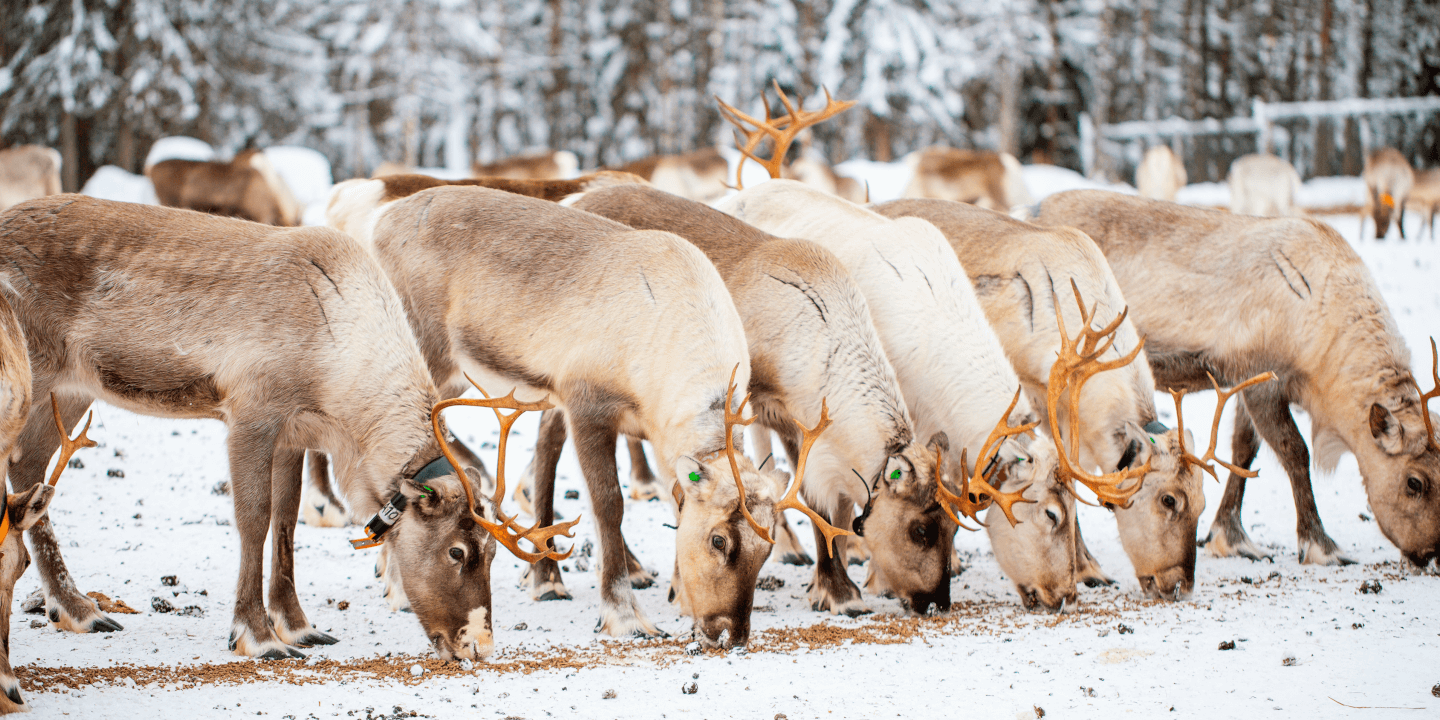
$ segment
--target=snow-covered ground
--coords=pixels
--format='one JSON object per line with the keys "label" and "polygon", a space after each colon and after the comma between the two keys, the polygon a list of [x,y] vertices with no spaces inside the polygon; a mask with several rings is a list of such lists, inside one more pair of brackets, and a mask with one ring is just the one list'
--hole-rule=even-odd
{"label": "snow-covered ground", "polygon": [[[39,616],[18,613],[19,600],[39,586],[34,569],[18,581],[10,656],[36,716],[283,717],[498,717],[753,718],[1001,717],[1157,717],[1435,717],[1440,710],[1440,577],[1411,574],[1371,520],[1356,465],[1348,455],[1333,476],[1316,476],[1316,498],[1328,531],[1360,565],[1342,568],[1298,565],[1289,485],[1273,453],[1262,448],[1245,503],[1244,522],[1255,541],[1276,553],[1274,563],[1200,557],[1194,598],[1174,605],[1144,601],[1107,511],[1084,507],[1080,515],[1089,544],[1118,587],[1080,590],[1080,611],[1064,616],[1025,613],[981,536],[962,532],[956,541],[969,566],[953,583],[954,611],[938,618],[906,618],[895,601],[868,597],[874,615],[850,620],[811,612],[804,594],[811,570],[771,563],[761,573],[783,581],[783,588],[757,591],[750,652],[687,656],[682,641],[605,640],[591,633],[600,613],[595,573],[573,559],[563,564],[572,601],[535,603],[516,587],[522,565],[502,550],[493,566],[496,654],[471,670],[435,661],[413,615],[390,613],[373,576],[374,551],[352,551],[347,541],[359,530],[298,527],[296,567],[300,598],[315,625],[341,639],[339,645],[309,649],[310,660],[263,663],[235,657],[226,650],[239,557],[230,500],[211,491],[227,478],[224,427],[217,422],[153,419],[98,405],[91,436],[104,446],[77,454],[85,468],[67,470],[51,512],[77,586],[125,601],[141,614],[113,615],[126,629],[115,634],[58,634]],[[1351,241],[1372,270],[1411,349],[1416,376],[1429,377],[1427,337],[1440,332],[1440,247],[1430,242],[1361,242],[1355,215],[1325,217]],[[642,562],[660,572],[660,583],[637,594],[651,619],[677,637],[690,626],[665,601],[674,545],[669,510],[656,502],[627,505],[624,532]],[[581,498],[557,500],[562,517],[585,514],[574,542],[596,541],[578,465],[568,447],[560,469],[559,492],[578,490]],[[495,425],[485,411],[456,409],[449,421],[494,466]],[[1209,393],[1186,399],[1191,427],[1203,428],[1215,401]],[[1219,502],[1222,485],[1208,481],[1203,535]],[[517,424],[517,451],[534,443],[536,417]],[[177,608],[198,607],[204,616],[156,612],[155,597]],[[511,476],[518,475],[529,455],[519,451],[511,459]],[[899,191],[877,177],[874,198]],[[1361,593],[1362,582],[1379,581],[1380,593]],[[793,517],[808,545],[810,527]],[[1220,447],[1228,446],[1228,413]]]}

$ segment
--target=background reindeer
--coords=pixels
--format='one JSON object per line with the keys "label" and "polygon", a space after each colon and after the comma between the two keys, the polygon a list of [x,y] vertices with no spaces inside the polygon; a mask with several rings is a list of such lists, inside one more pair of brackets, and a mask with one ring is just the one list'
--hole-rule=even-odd
{"label": "background reindeer", "polygon": [[[743,325],[714,266],[691,244],[669,233],[634,231],[618,223],[539,200],[484,188],[436,187],[388,205],[374,221],[374,250],[402,296],[431,371],[446,396],[459,395],[465,373],[486,387],[509,389],[526,398],[549,392],[559,407],[542,423],[536,454],[558,453],[567,435],[574,437],[600,537],[602,615],[598,630],[615,636],[660,634],[638,605],[631,586],[647,587],[652,579],[626,547],[620,528],[624,508],[616,475],[615,444],[619,433],[645,437],[653,443],[665,483],[674,486],[678,501],[677,562],[680,590],[702,637],[713,643],[728,630],[730,643],[745,643],[756,575],[771,546],[742,525],[746,520],[736,513],[742,492],[768,526],[778,516],[777,487],[785,478],[774,471],[760,472],[743,456],[726,468],[716,460],[734,439],[727,426],[726,379],[748,386],[750,370]],[[535,503],[539,523],[550,523],[553,481],[538,479]],[[558,568],[547,562],[530,574],[538,596],[558,577]]]}
{"label": "background reindeer", "polygon": [[615,167],[611,169],[633,174],[643,178],[659,189],[693,200],[709,203],[724,196],[727,190],[728,163],[716,148],[708,147],[681,155],[654,155]]}
{"label": "background reindeer", "polygon": [[1422,235],[1424,230],[1428,228],[1433,243],[1436,239],[1435,230],[1435,216],[1440,207],[1440,169],[1431,169],[1415,173],[1415,183],[1408,200],[1408,204],[1419,213],[1422,219],[1421,233],[1417,233],[1417,240]]}
{"label": "background reindeer", "polygon": [[[587,193],[573,205],[639,229],[667,230],[690,240],[714,262],[743,320],[751,359],[750,393],[760,427],[779,433],[788,457],[798,459],[802,427],[817,425],[823,398],[837,419],[816,446],[803,492],[806,502],[835,526],[848,529],[855,506],[866,508],[865,536],[874,553],[872,561],[878,587],[893,591],[903,604],[922,613],[933,604],[943,611],[949,608],[950,547],[954,532],[920,479],[933,476],[934,451],[919,447],[894,373],[872,323],[868,306],[839,259],[814,242],[776,238],[712,208],[650,188],[629,185]],[[816,526],[817,568],[808,594],[813,609],[853,615],[868,612],[857,586],[845,575],[845,553],[833,554]]]}
{"label": "background reindeer", "polygon": [[284,181],[259,150],[246,150],[237,154],[229,163],[182,160],[166,160],[146,168],[145,173],[153,182],[160,205],[195,210],[223,216],[231,216],[270,225],[291,226],[299,225],[300,208]]}
{"label": "background reindeer", "polygon": [[1283,159],[1267,153],[1258,153],[1242,156],[1232,163],[1227,178],[1230,194],[1230,210],[1233,214],[1275,217],[1297,216],[1301,214],[1296,207],[1296,196],[1301,186],[1301,179],[1293,167]]}
{"label": "background reindeer", "polygon": [[942,147],[932,147],[914,153],[907,158],[907,163],[913,168],[914,177],[902,195],[907,198],[935,198],[970,203],[981,207],[1007,212],[1013,207],[1032,204],[1033,200],[1024,185],[1020,163],[1010,154]]}
{"label": "background reindeer", "polygon": [[1386,147],[1373,152],[1367,157],[1362,175],[1367,187],[1366,204],[1361,220],[1363,233],[1364,218],[1369,217],[1375,222],[1375,239],[1382,239],[1387,236],[1393,213],[1401,239],[1406,237],[1403,223],[1405,206],[1415,182],[1414,171],[1404,156],[1394,148]]}
{"label": "background reindeer", "polygon": [[62,162],[60,154],[51,148],[35,145],[21,145],[0,150],[0,212],[23,201],[61,193],[60,169]]}
{"label": "background reindeer", "polygon": [[1178,191],[1186,185],[1188,177],[1182,160],[1169,146],[1157,145],[1148,149],[1136,171],[1136,185],[1141,197],[1170,201],[1174,201]]}
{"label": "background reindeer", "polygon": [[[1074,226],[1090,235],[1106,255],[1131,306],[1136,327],[1147,339],[1150,363],[1159,387],[1201,391],[1211,386],[1207,374],[1226,385],[1259,371],[1273,371],[1279,379],[1244,390],[1231,445],[1236,465],[1248,469],[1262,438],[1274,449],[1291,480],[1297,512],[1300,558],[1303,563],[1341,564],[1350,562],[1323,529],[1311,489],[1308,450],[1290,413],[1292,403],[1309,413],[1318,468],[1332,469],[1344,451],[1354,453],[1380,530],[1416,565],[1426,566],[1440,551],[1440,459],[1427,411],[1410,368],[1410,354],[1370,273],[1343,238],[1325,224],[1303,219],[1259,219],[1094,191],[1070,191],[1047,198],[1040,206],[1037,223]],[[1207,543],[1213,555],[1267,556],[1246,537],[1239,516],[1246,478],[1232,471]]]}
{"label": "background reindeer", "polygon": [[491,163],[475,162],[472,166],[472,176],[479,178],[491,177],[519,180],[554,180],[572,178],[579,168],[579,160],[574,153],[564,150],[516,156]]}
{"label": "background reindeer", "polygon": [[[133,412],[169,417],[218,419],[227,423],[232,489],[242,553],[230,647],[240,654],[265,657],[297,656],[296,645],[335,642],[310,624],[298,603],[293,573],[293,540],[304,448],[322,448],[336,457],[341,490],[356,514],[371,515],[387,504],[410,505],[384,540],[407,561],[401,568],[422,627],[442,657],[473,658],[488,651],[490,634],[489,558],[494,554],[489,531],[476,524],[458,480],[448,470],[420,484],[412,479],[442,455],[429,420],[437,394],[393,288],[373,260],[351,240],[325,227],[287,230],[162,208],[60,195],[19,205],[0,216],[0,286],[26,332],[35,394],[57,393],[64,426],[71,426],[95,397]],[[120,630],[70,580],[49,522],[30,528],[52,625],[75,633]],[[19,441],[20,459],[10,470],[18,494],[36,487],[59,440],[44,409],[33,407]],[[262,551],[272,522],[275,530],[268,614],[262,596]]]}

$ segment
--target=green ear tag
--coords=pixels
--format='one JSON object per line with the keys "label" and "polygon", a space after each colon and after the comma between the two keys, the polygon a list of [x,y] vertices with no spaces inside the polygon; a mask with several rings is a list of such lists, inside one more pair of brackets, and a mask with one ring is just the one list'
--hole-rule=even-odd
{"label": "green ear tag", "polygon": [[422,489],[428,494],[434,495],[436,492],[434,489],[427,485],[421,485]]}
{"label": "green ear tag", "polygon": [[1153,444],[1156,444],[1154,437],[1148,437],[1149,441]]}
{"label": "green ear tag", "polygon": [[699,482],[701,478],[699,472],[689,472],[689,478],[691,482]]}
{"label": "green ear tag", "polygon": [[901,475],[901,471],[897,469],[892,471],[889,479],[896,480],[900,479]]}

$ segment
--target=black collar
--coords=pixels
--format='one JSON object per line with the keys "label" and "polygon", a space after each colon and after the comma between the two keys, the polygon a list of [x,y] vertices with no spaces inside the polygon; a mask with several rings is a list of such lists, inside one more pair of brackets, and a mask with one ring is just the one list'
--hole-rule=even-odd
{"label": "black collar", "polygon": [[[371,519],[365,526],[366,537],[351,540],[353,549],[366,549],[378,546],[384,542],[384,535],[391,530],[406,508],[409,501],[401,490],[397,490],[387,503]],[[426,494],[432,494],[434,490],[423,484],[427,480],[454,473],[454,468],[443,455],[426,465],[409,480],[418,483]]]}

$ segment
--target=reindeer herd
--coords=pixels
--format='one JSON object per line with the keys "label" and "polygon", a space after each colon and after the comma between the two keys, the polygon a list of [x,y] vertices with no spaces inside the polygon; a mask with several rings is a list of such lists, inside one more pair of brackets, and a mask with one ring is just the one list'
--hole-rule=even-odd
{"label": "reindeer herd", "polygon": [[[1070,191],[1003,215],[1029,201],[1012,157],[935,148],[913,157],[912,199],[870,205],[858,189],[784,179],[823,172],[786,170],[784,155],[803,130],[851,106],[829,98],[823,111],[803,111],[781,94],[787,113],[754,118],[722,103],[722,114],[742,131],[741,152],[777,179],[728,194],[727,165],[715,150],[651,159],[566,180],[553,176],[575,156],[558,152],[482,169],[488,176],[452,182],[401,172],[336,185],[323,227],[295,227],[298,209],[260,153],[244,152],[229,163],[161,162],[148,169],[164,208],[55,194],[56,157],[28,151],[33,189],[7,184],[0,222],[0,438],[14,492],[1,494],[0,620],[7,622],[14,584],[30,560],[20,534],[29,534],[52,626],[80,633],[122,630],[69,578],[47,507],[69,455],[90,442],[67,434],[96,399],[142,414],[224,421],[241,558],[229,645],[240,656],[298,658],[301,648],[338,641],[310,624],[295,592],[294,530],[302,507],[311,524],[366,523],[356,549],[379,547],[376,568],[392,608],[410,608],[441,659],[481,659],[494,648],[490,568],[499,544],[530,565],[526,581],[534,601],[569,599],[558,564],[576,521],[555,523],[555,470],[567,439],[577,450],[601,547],[599,631],[615,637],[663,635],[633,594],[656,581],[626,544],[616,442],[628,438],[635,497],[660,497],[677,517],[669,598],[706,648],[746,644],[757,575],[768,558],[815,567],[807,598],[815,612],[867,614],[866,596],[890,594],[914,614],[949,610],[957,529],[984,530],[1025,607],[1074,612],[1078,585],[1114,585],[1084,544],[1075,509],[1090,496],[1114,512],[1121,542],[1147,597],[1174,602],[1193,593],[1204,475],[1229,471],[1224,497],[1203,545],[1212,556],[1264,557],[1239,524],[1239,509],[1261,438],[1275,450],[1293,486],[1301,563],[1351,563],[1322,527],[1310,485],[1310,450],[1322,469],[1353,453],[1379,528],[1417,568],[1431,568],[1440,556],[1440,445],[1424,391],[1374,279],[1345,241],[1325,224],[1299,217],[1255,217],[1097,191]],[[492,408],[502,426],[495,474],[447,431],[442,411],[456,405]],[[508,428],[526,411],[543,412],[533,460],[513,490],[534,524],[505,513]],[[1370,171],[1379,233],[1411,190],[1380,155]],[[1185,392],[1220,393],[1203,454],[1179,411]],[[1185,179],[1168,150],[1146,158],[1142,188],[1170,196]],[[8,661],[8,630],[0,659],[1,713],[25,708]],[[1216,457],[1221,409],[1236,397],[1231,462]],[[802,548],[783,513],[794,508],[811,519],[815,558]],[[1176,428],[1160,423],[1156,389],[1174,396]],[[1296,430],[1292,404],[1312,417],[1310,444]],[[845,573],[853,560],[868,564],[863,589]],[[771,440],[775,436],[795,473],[778,470]],[[1256,161],[1234,171],[1252,179],[1271,171]],[[269,586],[264,588],[264,544],[273,532]]]}

